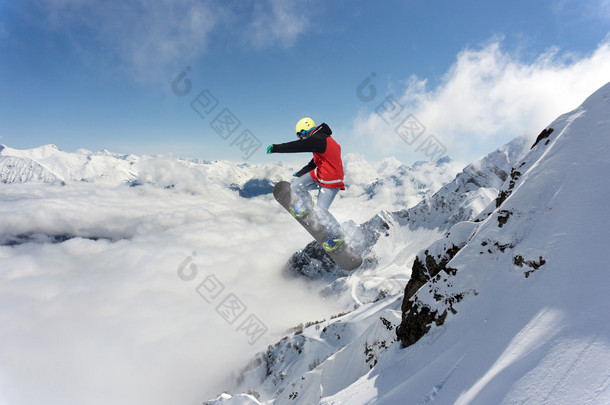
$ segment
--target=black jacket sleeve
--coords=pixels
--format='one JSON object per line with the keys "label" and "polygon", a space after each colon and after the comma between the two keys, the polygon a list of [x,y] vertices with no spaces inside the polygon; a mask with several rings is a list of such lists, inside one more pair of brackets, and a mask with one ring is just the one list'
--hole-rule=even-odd
{"label": "black jacket sleeve", "polygon": [[326,149],[326,138],[319,136],[313,136],[304,140],[298,140],[290,142],[279,144],[273,144],[272,153],[290,153],[311,152],[315,152],[324,153]]}
{"label": "black jacket sleeve", "polygon": [[273,144],[272,153],[288,153],[311,152],[323,153],[326,151],[327,143],[327,137],[332,136],[332,130],[325,122],[315,129],[311,137],[303,140],[296,140],[296,141],[279,144]]}
{"label": "black jacket sleeve", "polygon": [[300,177],[308,173],[316,168],[316,163],[315,165],[313,158],[309,163],[296,173],[296,177]]}

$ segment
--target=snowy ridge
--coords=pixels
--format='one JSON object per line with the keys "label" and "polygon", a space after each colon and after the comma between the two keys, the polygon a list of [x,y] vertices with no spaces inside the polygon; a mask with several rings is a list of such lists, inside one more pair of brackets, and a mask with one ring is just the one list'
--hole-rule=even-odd
{"label": "snowy ridge", "polygon": [[462,169],[463,165],[446,157],[442,158],[435,162],[423,161],[415,162],[412,166],[408,166],[393,157],[387,158],[378,163],[368,163],[361,155],[349,154],[344,157],[344,162],[346,177],[346,183],[349,189],[347,194],[349,198],[356,195],[365,194],[369,199],[376,200],[380,205],[381,209],[388,209],[382,205],[383,201],[392,201],[396,206],[411,207],[419,203],[422,199],[430,196],[453,178],[458,171]]}
{"label": "snowy ridge", "polygon": [[497,195],[500,188],[508,177],[514,163],[524,156],[529,147],[529,141],[527,137],[519,137],[479,160],[469,165],[450,183],[446,185],[430,198],[423,201],[411,210],[404,210],[394,214],[402,224],[407,224],[412,228],[423,228],[446,230],[458,222],[474,219]]}
{"label": "snowy ridge", "polygon": [[234,389],[237,393],[242,390],[259,399],[275,398],[276,403],[316,403],[323,393],[327,395],[339,392],[374,367],[380,354],[395,341],[394,327],[400,322],[399,302],[393,296],[374,306],[370,305],[363,306],[347,315],[340,316],[329,321],[323,321],[298,332],[292,337],[283,339],[266,352],[256,357],[241,374]]}
{"label": "snowy ridge", "polygon": [[[414,276],[405,289],[405,295],[396,295],[364,305],[338,319],[310,327],[272,347],[245,370],[232,392],[253,392],[232,396],[227,393],[208,404],[431,404],[535,403],[540,404],[610,404],[610,326],[599,318],[608,311],[607,236],[610,214],[607,208],[610,143],[610,83],[589,97],[577,110],[559,117],[541,134],[532,150],[512,167],[497,197],[475,218],[453,224],[456,212],[440,210],[441,218],[431,217],[433,225],[450,227],[446,235],[418,253],[413,266]],[[319,331],[346,330],[340,349],[329,356],[332,339]],[[302,369],[287,367],[302,362],[316,367],[300,375]],[[419,224],[409,215],[402,228]],[[402,300],[400,327],[394,317]],[[384,325],[398,333],[383,334]],[[299,351],[289,353],[298,340]],[[366,361],[371,352],[375,361]],[[265,364],[264,358],[275,359]]]}
{"label": "snowy ridge", "polygon": [[80,150],[75,153],[70,153],[62,151],[54,145],[45,145],[40,147],[26,150],[18,150],[4,146],[0,151],[0,181],[4,183],[24,183],[28,182],[59,183],[85,181],[106,184],[118,184],[133,180],[136,176],[134,167],[138,161],[138,157],[131,155],[120,155],[106,151],[98,152],[92,152],[84,150]]}
{"label": "snowy ridge", "polygon": [[37,162],[28,158],[23,158],[12,156],[0,156],[0,182],[5,183],[22,183],[31,182],[54,183],[64,183],[60,176]]}

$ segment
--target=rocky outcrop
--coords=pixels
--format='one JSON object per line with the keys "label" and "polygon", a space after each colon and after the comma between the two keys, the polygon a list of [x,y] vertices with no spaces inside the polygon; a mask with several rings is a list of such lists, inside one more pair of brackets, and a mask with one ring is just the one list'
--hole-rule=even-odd
{"label": "rocky outcrop", "polygon": [[[339,278],[347,276],[352,272],[343,270],[337,266],[327,253],[323,249],[319,243],[313,241],[306,245],[304,249],[293,254],[286,264],[284,270],[284,274],[289,277],[302,277],[313,280],[315,279],[326,280],[330,282]],[[377,263],[377,259],[374,254],[371,254],[371,249],[381,237],[388,236],[391,226],[386,219],[383,218],[384,214],[378,214],[368,221],[360,225],[350,222],[343,224],[343,229],[347,240],[354,249],[362,255],[363,259],[363,263],[359,268],[360,270],[374,268]]]}
{"label": "rocky outcrop", "polygon": [[[457,274],[457,269],[449,266],[451,261],[468,242],[478,227],[476,222],[464,222],[456,225],[447,233],[446,237],[436,242],[417,256],[412,267],[412,277],[406,285],[402,305],[402,320],[400,326],[396,328],[396,336],[405,346],[409,346],[416,342],[429,331],[433,324],[439,326],[443,324],[447,315],[448,311],[454,312],[453,304],[460,301],[469,291],[456,293],[443,288],[436,288],[436,284],[451,285],[451,278]],[[421,288],[428,285],[428,293],[432,295],[438,306],[434,308],[419,299],[417,293]]]}

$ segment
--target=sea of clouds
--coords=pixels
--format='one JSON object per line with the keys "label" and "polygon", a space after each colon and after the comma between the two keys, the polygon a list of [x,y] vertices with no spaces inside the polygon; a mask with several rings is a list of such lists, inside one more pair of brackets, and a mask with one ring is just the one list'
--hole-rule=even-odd
{"label": "sea of clouds", "polygon": [[[1,186],[0,211],[3,218],[0,234],[13,236],[12,245],[0,247],[0,324],[0,403],[105,403],[195,403],[218,394],[230,372],[244,366],[252,355],[284,336],[289,326],[338,313],[339,307],[320,298],[309,285],[280,276],[287,258],[310,239],[270,196],[245,200],[227,189],[215,188],[212,196],[149,186],[102,187],[85,183],[62,186],[22,184]],[[252,315],[266,331],[251,336],[238,327]],[[231,319],[229,307],[222,308],[223,299],[238,306],[239,319]],[[200,285],[208,280],[205,291]]]}

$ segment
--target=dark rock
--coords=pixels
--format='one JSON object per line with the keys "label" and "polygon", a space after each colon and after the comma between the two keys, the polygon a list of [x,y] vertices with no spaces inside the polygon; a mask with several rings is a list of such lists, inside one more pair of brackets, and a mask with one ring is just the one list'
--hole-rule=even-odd
{"label": "dark rock", "polygon": [[507,190],[501,190],[496,200],[496,208],[500,207],[501,205],[512,193],[517,181],[521,177],[521,172],[517,171],[514,167],[511,170],[510,177],[511,179]]}
{"label": "dark rock", "polygon": [[514,265],[521,267],[526,266],[532,269],[524,273],[526,278],[528,278],[530,274],[537,270],[547,262],[541,255],[538,261],[532,260],[526,260],[522,255],[517,255],[513,257],[513,261]]}
{"label": "dark rock", "polygon": [[[404,346],[407,347],[415,343],[431,329],[433,323],[439,326],[443,324],[447,315],[447,310],[439,315],[437,311],[432,311],[429,306],[408,301],[407,305],[403,309],[403,320],[396,330],[397,336]],[[405,317],[405,309],[407,315]]]}
{"label": "dark rock", "polygon": [[346,272],[337,267],[332,259],[316,241],[312,241],[302,250],[293,254],[284,267],[284,274],[292,277],[299,276],[311,279],[326,279],[330,276],[338,276]]}
{"label": "dark rock", "polygon": [[460,250],[457,246],[453,245],[450,249],[449,248],[437,263],[435,258],[429,255],[427,250],[425,253],[425,264],[421,262],[419,256],[416,258],[412,267],[411,277],[405,288],[405,300],[407,300],[413,296],[424,284],[438,275],[441,271],[445,271],[448,274],[454,273],[456,269],[447,268],[447,264],[455,255]]}
{"label": "dark rock", "polygon": [[538,136],[534,143],[530,149],[533,149],[541,140],[549,137],[550,135],[554,130],[553,128],[546,128],[548,129],[544,129]]}
{"label": "dark rock", "polygon": [[[425,263],[421,262],[419,254],[413,265],[411,278],[405,288],[405,294],[401,308],[402,310],[402,321],[400,325],[396,330],[397,338],[402,342],[405,347],[411,345],[417,341],[429,331],[433,322],[438,325],[443,325],[448,310],[446,310],[439,314],[438,311],[433,311],[427,306],[421,303],[416,300],[416,294],[419,289],[427,283],[438,279],[442,271],[451,276],[456,275],[457,269],[446,266],[461,249],[457,246],[453,245],[440,256],[436,258],[430,255],[426,249],[425,253]],[[454,312],[452,304],[462,299],[462,297],[455,296],[447,298],[444,303]],[[446,297],[435,295],[435,298],[440,301]]]}
{"label": "dark rock", "polygon": [[499,227],[501,228],[506,224],[512,213],[511,211],[505,210],[501,210],[499,211],[498,212],[498,218]]}

